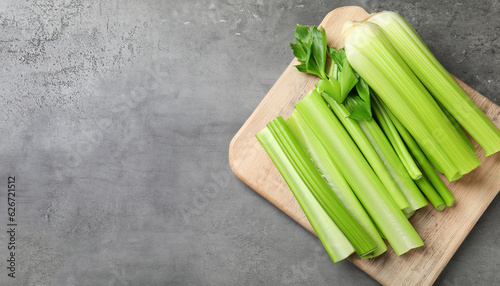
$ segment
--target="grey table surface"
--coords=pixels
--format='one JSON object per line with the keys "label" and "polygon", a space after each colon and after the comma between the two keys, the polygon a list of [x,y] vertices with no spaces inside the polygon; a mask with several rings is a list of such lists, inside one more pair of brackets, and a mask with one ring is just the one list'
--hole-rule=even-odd
{"label": "grey table surface", "polygon": [[[375,281],[348,261],[332,264],[316,238],[236,178],[228,166],[228,143],[293,58],[288,45],[296,24],[317,25],[329,11],[344,5],[359,5],[370,11],[396,10],[409,20],[448,70],[494,102],[500,103],[500,1],[234,1],[102,1],[70,0],[37,1],[3,0],[0,4],[0,131],[0,265],[0,285],[377,285]],[[436,285],[498,285],[500,278],[500,200],[497,196],[437,280]],[[8,243],[7,182],[9,176],[16,176],[15,279],[7,276]]]}

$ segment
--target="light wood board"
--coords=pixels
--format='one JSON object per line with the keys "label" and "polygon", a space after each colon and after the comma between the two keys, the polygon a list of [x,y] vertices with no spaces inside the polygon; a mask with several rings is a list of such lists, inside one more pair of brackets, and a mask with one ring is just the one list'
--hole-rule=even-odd
{"label": "light wood board", "polygon": [[[484,158],[484,151],[474,142],[477,151],[476,155],[480,158],[482,165],[456,182],[450,183],[444,180],[456,198],[456,205],[439,213],[430,205],[418,211],[410,220],[424,241],[425,245],[398,257],[391,249],[386,253],[376,258],[362,260],[353,254],[349,260],[383,285],[431,285],[436,279],[480,217],[499,191],[500,187],[500,153]],[[297,102],[313,87],[318,78],[298,72],[294,66],[299,63],[294,59],[232,140],[229,149],[229,162],[234,173],[245,183],[308,230],[315,233],[293,195],[255,136],[267,123],[279,115],[288,118]],[[362,20],[369,14],[360,7],[350,6],[336,9],[328,14],[320,24],[326,31],[329,46],[342,47],[340,33],[343,23],[347,20]],[[500,107],[495,104],[457,79],[462,87],[496,124],[500,127]]]}

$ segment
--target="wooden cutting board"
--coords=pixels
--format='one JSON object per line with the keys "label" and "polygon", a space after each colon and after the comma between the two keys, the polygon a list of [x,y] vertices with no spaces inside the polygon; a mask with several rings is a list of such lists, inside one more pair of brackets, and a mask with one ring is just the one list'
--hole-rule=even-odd
{"label": "wooden cutting board", "polygon": [[[349,260],[383,285],[431,285],[436,279],[480,217],[499,191],[500,187],[500,153],[484,158],[484,151],[474,142],[477,151],[476,155],[480,158],[482,165],[459,180],[452,183],[445,181],[456,198],[456,205],[439,213],[430,205],[418,211],[410,220],[424,241],[424,246],[398,257],[390,248],[385,254],[373,259],[363,260],[352,254]],[[229,149],[229,162],[234,173],[245,183],[308,230],[315,233],[293,195],[255,136],[267,123],[279,115],[288,118],[297,102],[313,87],[318,78],[298,72],[294,66],[299,63],[294,59],[232,140]],[[326,31],[329,46],[342,47],[340,33],[344,22],[348,20],[362,20],[369,14],[360,7],[349,6],[336,9],[328,14],[320,24]],[[496,123],[500,127],[500,107],[496,105],[457,79],[458,82],[487,115]]]}

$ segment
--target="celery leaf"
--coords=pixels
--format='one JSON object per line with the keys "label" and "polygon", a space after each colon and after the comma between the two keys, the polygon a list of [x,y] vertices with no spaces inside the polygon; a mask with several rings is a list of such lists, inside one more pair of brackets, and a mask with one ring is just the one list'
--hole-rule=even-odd
{"label": "celery leaf", "polygon": [[292,49],[294,54],[300,62],[304,63],[297,66],[299,71],[316,75],[323,79],[328,78],[325,72],[327,53],[327,42],[325,30],[322,28],[319,29],[315,26],[308,27],[310,26],[297,25],[294,35],[297,43],[289,43]]}
{"label": "celery leaf", "polygon": [[369,104],[365,101],[358,95],[351,95],[349,96],[348,96],[344,103],[345,103],[346,108],[348,109],[350,113],[349,118],[354,119],[363,120],[368,119],[372,117],[370,107],[369,109]]}

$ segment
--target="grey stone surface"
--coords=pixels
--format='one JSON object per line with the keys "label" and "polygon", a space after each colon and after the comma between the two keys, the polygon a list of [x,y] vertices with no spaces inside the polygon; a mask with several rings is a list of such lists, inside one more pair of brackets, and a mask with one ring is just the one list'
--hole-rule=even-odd
{"label": "grey stone surface", "polygon": [[[500,42],[500,1],[493,1],[235,1],[102,1],[66,0],[38,1],[0,0],[0,132],[1,190],[0,201],[0,285],[377,285],[375,281],[348,262],[330,263],[317,239],[237,179],[229,170],[228,143],[293,58],[288,46],[296,23],[317,25],[330,10],[343,5],[359,5],[371,12],[387,9],[399,12],[413,24],[445,67],[482,94],[499,104]],[[500,282],[500,199],[496,198],[437,280],[436,285],[492,285]],[[16,176],[17,200],[17,225],[16,279],[7,277],[7,176]]]}

